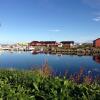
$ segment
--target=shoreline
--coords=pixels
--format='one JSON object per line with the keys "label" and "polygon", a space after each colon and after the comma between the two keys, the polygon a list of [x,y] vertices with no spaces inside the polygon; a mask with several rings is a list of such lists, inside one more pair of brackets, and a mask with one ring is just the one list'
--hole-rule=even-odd
{"label": "shoreline", "polygon": [[70,50],[61,51],[63,50],[59,51],[49,50],[50,51],[44,50],[46,51],[35,51],[37,50],[33,51],[27,51],[21,50],[17,51],[15,50],[11,51],[7,50],[0,50],[0,54],[4,53],[5,52],[12,52],[10,53],[17,52],[21,52],[19,53],[24,52],[31,52],[33,54],[58,54],[58,56],[63,55],[71,55],[84,56],[94,56],[98,55],[99,57],[100,53],[100,50],[98,51],[91,50],[93,51],[89,50],[88,51],[86,50],[76,50],[68,49]]}

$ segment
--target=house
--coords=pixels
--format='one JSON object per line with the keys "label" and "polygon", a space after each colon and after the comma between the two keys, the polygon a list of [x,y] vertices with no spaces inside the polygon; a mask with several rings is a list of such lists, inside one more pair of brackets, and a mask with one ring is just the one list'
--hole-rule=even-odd
{"label": "house", "polygon": [[59,43],[62,43],[62,47],[66,48],[70,48],[73,47],[74,43],[74,41],[63,41]]}
{"label": "house", "polygon": [[62,47],[62,43],[58,42],[57,43],[58,47],[61,48]]}
{"label": "house", "polygon": [[2,49],[2,45],[0,43],[0,51]]}
{"label": "house", "polygon": [[57,42],[55,41],[33,41],[28,45],[33,46],[47,46],[45,47],[52,46],[58,46]]}
{"label": "house", "polygon": [[33,42],[29,43],[29,46],[35,46],[39,45],[39,41],[31,41]]}
{"label": "house", "polygon": [[93,47],[100,47],[100,38],[99,38],[95,40],[93,42]]}
{"label": "house", "polygon": [[1,47],[2,50],[10,50],[10,45],[6,44],[2,44]]}
{"label": "house", "polygon": [[50,46],[55,46],[55,47],[59,45],[55,42],[57,41],[40,41],[41,45],[43,46],[52,47]]}

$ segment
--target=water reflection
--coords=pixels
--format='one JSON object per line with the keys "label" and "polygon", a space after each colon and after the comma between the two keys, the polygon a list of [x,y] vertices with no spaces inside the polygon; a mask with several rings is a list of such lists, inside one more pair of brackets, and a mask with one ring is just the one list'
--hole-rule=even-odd
{"label": "water reflection", "polygon": [[94,57],[93,55],[93,60],[98,63],[100,63],[100,55],[95,55]]}
{"label": "water reflection", "polygon": [[93,74],[94,76],[96,75],[100,75],[100,55],[98,56],[80,56],[74,55],[58,54],[46,54],[40,53],[36,54],[32,52],[12,52],[6,51],[0,54],[3,54],[1,55],[0,56],[0,68],[10,68],[12,67],[16,69],[23,70],[28,70],[34,68],[41,68],[41,67],[44,63],[45,60],[47,60],[50,67],[56,74],[57,75],[62,74],[63,76],[66,70],[67,70],[69,74],[73,74],[77,72],[79,72],[81,66],[82,67],[84,68],[84,73],[89,74]]}

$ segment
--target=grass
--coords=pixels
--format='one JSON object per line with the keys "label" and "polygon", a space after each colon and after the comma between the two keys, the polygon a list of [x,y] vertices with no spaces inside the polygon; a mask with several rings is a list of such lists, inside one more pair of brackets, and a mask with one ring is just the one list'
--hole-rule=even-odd
{"label": "grass", "polygon": [[66,79],[66,77],[61,77],[63,78],[56,76],[49,76],[49,75],[45,77],[45,75],[39,71],[38,70],[32,71],[26,71],[8,70],[0,70],[0,100],[100,100],[100,84],[96,81],[95,81],[92,83],[87,84],[85,81],[82,83],[78,83],[74,81],[70,79]]}

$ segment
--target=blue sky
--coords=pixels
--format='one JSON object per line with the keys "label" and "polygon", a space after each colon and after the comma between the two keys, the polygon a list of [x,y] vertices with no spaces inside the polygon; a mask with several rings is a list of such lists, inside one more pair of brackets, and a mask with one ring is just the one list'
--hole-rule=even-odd
{"label": "blue sky", "polygon": [[96,38],[100,37],[100,0],[0,0],[0,43],[6,43],[25,42],[29,42],[33,40],[54,40],[59,41],[66,40],[72,40],[76,42],[85,42],[93,40]]}

